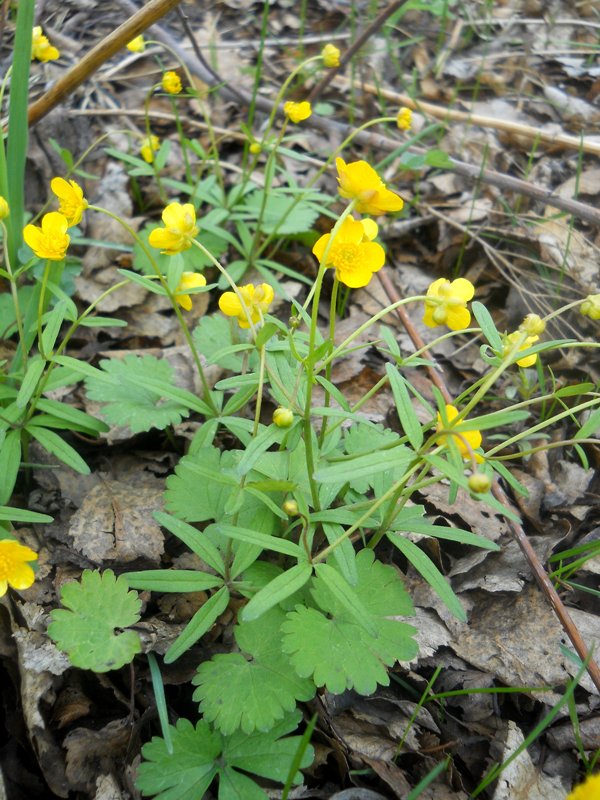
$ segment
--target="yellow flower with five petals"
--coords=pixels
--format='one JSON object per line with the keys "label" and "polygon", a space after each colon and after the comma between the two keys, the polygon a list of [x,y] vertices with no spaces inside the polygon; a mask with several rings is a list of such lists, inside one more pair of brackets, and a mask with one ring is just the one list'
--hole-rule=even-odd
{"label": "yellow flower with five petals", "polygon": [[[385,262],[385,252],[382,246],[372,240],[377,235],[378,225],[372,220],[358,220],[348,217],[341,224],[329,249],[326,259],[326,266],[335,268],[336,278],[345,285],[351,288],[365,287],[370,281],[373,273],[382,268]],[[321,262],[332,234],[324,234],[314,245],[312,252]]]}
{"label": "yellow flower with five petals", "polygon": [[342,158],[336,158],[336,166],[338,173],[339,193],[344,198],[357,201],[355,207],[358,212],[377,216],[390,212],[400,211],[404,204],[402,198],[387,188],[375,170],[365,161],[357,161],[346,164]]}
{"label": "yellow flower with five petals", "polygon": [[236,317],[240,328],[247,329],[262,322],[264,315],[268,310],[274,298],[274,291],[270,285],[264,283],[257,286],[250,284],[237,287],[237,292],[226,292],[219,298],[219,308],[227,316]]}
{"label": "yellow flower with five petals", "polygon": [[189,311],[192,309],[192,298],[187,292],[192,289],[206,286],[206,279],[202,274],[194,272],[183,272],[179,282],[175,291],[175,300],[184,310]]}
{"label": "yellow flower with five petals", "polygon": [[76,225],[81,221],[83,213],[88,208],[88,200],[84,197],[82,188],[73,180],[68,181],[60,177],[54,177],[51,182],[51,189],[60,201],[59,211],[66,217],[69,227]]}
{"label": "yellow flower with five petals", "polygon": [[0,544],[0,597],[6,594],[8,586],[18,590],[23,590],[28,588],[34,583],[35,575],[33,570],[27,562],[33,561],[38,558],[37,554],[29,548],[12,539],[1,539]]}
{"label": "yellow flower with five petals", "polygon": [[172,255],[183,252],[192,246],[192,241],[198,232],[194,205],[175,202],[166,206],[162,214],[162,218],[165,228],[156,228],[149,234],[149,244],[153,247],[161,250],[163,254]]}
{"label": "yellow flower with five petals", "polygon": [[451,282],[443,277],[432,283],[428,288],[423,321],[428,327],[434,327],[445,324],[452,330],[462,330],[468,327],[472,318],[466,304],[474,295],[474,285],[465,278],[458,278]]}
{"label": "yellow flower with five petals", "polygon": [[68,220],[64,215],[58,212],[48,212],[42,219],[40,227],[30,224],[26,225],[23,231],[24,240],[39,258],[60,261],[64,259],[71,237],[66,233],[68,226]]}
{"label": "yellow flower with five petals", "polygon": [[[517,340],[522,339],[523,331],[516,331],[506,335],[503,342],[503,347],[501,355],[503,357],[511,350]],[[519,367],[525,368],[533,366],[536,362],[538,357],[537,353],[533,353],[515,361]],[[528,349],[539,340],[539,336],[533,335],[526,338],[519,348],[518,352]]]}

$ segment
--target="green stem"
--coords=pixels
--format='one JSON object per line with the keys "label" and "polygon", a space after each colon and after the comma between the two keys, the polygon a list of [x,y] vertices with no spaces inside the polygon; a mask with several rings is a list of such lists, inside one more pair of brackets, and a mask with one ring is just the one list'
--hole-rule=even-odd
{"label": "green stem", "polygon": [[[334,343],[336,317],[337,299],[338,295],[339,283],[338,279],[334,278],[330,304],[330,315],[329,338],[333,346]],[[324,442],[327,429],[327,423],[328,419],[325,415],[322,420],[322,424],[319,439],[319,445],[321,448]],[[328,382],[331,380],[332,362],[327,363],[325,378]],[[330,403],[330,391],[325,387],[324,407],[328,408]]]}
{"label": "green stem", "polygon": [[9,276],[11,292],[12,297],[16,323],[21,350],[23,354],[23,369],[25,374],[27,368],[27,359],[28,355],[26,341],[24,333],[23,324],[17,287],[16,283],[16,279],[13,275],[8,250],[6,246],[7,238],[7,231],[3,221],[1,225],[3,233],[3,240],[5,244],[4,251],[6,270]]}
{"label": "green stem", "polygon": [[260,419],[262,403],[264,383],[265,365],[266,353],[265,346],[261,346],[260,351],[259,380],[258,382],[256,404],[253,431],[253,437],[257,436]]}
{"label": "green stem", "polygon": [[37,328],[38,336],[38,349],[43,359],[47,359],[43,349],[42,332],[42,320],[44,313],[47,286],[51,265],[51,260],[46,260],[43,274],[38,303]]}

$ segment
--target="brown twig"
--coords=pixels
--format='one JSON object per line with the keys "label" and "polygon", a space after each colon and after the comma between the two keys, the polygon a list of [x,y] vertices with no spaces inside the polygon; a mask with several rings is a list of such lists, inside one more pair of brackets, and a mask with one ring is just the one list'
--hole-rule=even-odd
{"label": "brown twig", "polygon": [[[587,663],[587,671],[596,688],[600,691],[600,669],[596,661],[592,659],[589,651],[577,627],[554,587],[521,525],[506,517],[507,522],[538,584],[554,611],[581,660]],[[424,342],[401,305],[396,312],[416,348],[420,350],[424,347]],[[427,368],[432,381],[441,392],[446,403],[452,403],[453,399],[440,373],[432,365]],[[378,273],[377,276],[391,303],[397,302],[400,298],[389,277],[384,273]],[[494,480],[492,491],[495,498],[507,509],[511,508],[510,501],[498,481]],[[422,356],[431,359],[431,355],[425,351]]]}
{"label": "brown twig", "polygon": [[125,22],[103,39],[63,76],[40,98],[29,106],[28,117],[31,126],[59,104],[92,75],[104,63],[129,42],[144,31],[176,6],[181,0],[150,0],[142,9],[134,9],[135,13]]}

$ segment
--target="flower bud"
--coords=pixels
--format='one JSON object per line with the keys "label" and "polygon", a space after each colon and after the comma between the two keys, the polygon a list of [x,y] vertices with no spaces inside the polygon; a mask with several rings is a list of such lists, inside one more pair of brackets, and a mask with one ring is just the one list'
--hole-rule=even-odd
{"label": "flower bud", "polygon": [[600,294],[596,294],[594,295],[589,295],[583,302],[580,307],[580,311],[584,316],[588,316],[591,320],[596,320],[600,319]]}
{"label": "flower bud", "polygon": [[412,110],[407,107],[401,107],[398,112],[396,120],[398,129],[407,131],[410,130],[412,123]]}
{"label": "flower bud", "polygon": [[9,207],[7,202],[4,197],[0,196],[0,220],[5,219],[9,214]]}
{"label": "flower bud", "polygon": [[251,154],[257,155],[261,153],[262,152],[262,148],[260,143],[258,142],[252,142],[249,147],[249,150]]}
{"label": "flower bud", "polygon": [[294,418],[293,412],[289,409],[284,407],[278,407],[273,413],[273,422],[277,427],[284,428],[289,428],[293,424]]}
{"label": "flower bud", "polygon": [[339,67],[340,63],[340,50],[334,45],[328,42],[324,47],[321,53],[323,61],[325,67],[330,68]]}
{"label": "flower bud", "polygon": [[469,489],[476,494],[482,494],[488,492],[492,485],[492,480],[486,475],[479,472],[475,472],[469,477],[468,482]]}
{"label": "flower bud", "polygon": [[540,336],[545,330],[546,326],[545,322],[539,315],[532,313],[526,315],[518,330],[530,336]]}
{"label": "flower bud", "polygon": [[285,513],[289,516],[296,516],[299,514],[299,510],[297,502],[291,499],[284,501],[284,502],[282,507]]}

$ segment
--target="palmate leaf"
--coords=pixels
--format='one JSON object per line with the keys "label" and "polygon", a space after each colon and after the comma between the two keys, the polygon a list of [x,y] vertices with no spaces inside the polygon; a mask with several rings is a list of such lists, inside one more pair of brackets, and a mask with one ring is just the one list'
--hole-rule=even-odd
{"label": "palmate leaf", "polygon": [[132,660],[135,654],[142,651],[138,633],[126,630],[116,635],[115,628],[125,628],[139,621],[141,604],[136,592],[129,591],[127,583],[123,577],[116,578],[110,569],[101,574],[96,571],[84,570],[80,582],[66,583],[61,590],[61,602],[66,608],[56,609],[51,612],[52,621],[48,628],[48,634],[62,651],[66,652],[74,666],[99,672],[104,672],[119,668]]}
{"label": "palmate leaf", "polygon": [[173,385],[173,369],[167,361],[158,359],[148,355],[141,357],[127,355],[122,360],[112,359],[105,359],[100,362],[100,366],[108,378],[95,374],[86,378],[87,397],[103,403],[102,414],[112,425],[128,426],[133,433],[148,431],[154,428],[161,430],[168,426],[177,424],[190,413],[188,408],[167,394],[163,396],[157,386],[157,381],[164,384],[167,388]]}
{"label": "palmate leaf", "polygon": [[[392,617],[413,615],[413,606],[395,569],[375,560],[372,550],[365,549],[356,556],[357,586],[348,584],[342,599],[338,588],[332,591],[323,572],[312,580],[311,594],[318,608],[297,607],[281,626],[283,651],[288,654],[297,673],[302,677],[312,677],[317,686],[326,686],[328,690],[338,694],[351,687],[362,694],[371,694],[378,684],[388,685],[389,681],[385,667],[391,666],[398,660],[409,660],[417,654],[418,648],[413,636],[416,632],[415,628]],[[356,614],[347,611],[348,596],[353,592],[368,616],[368,626],[357,623]],[[372,635],[366,627],[376,629],[376,635]]]}
{"label": "palmate leaf", "polygon": [[[267,795],[246,773],[250,773],[282,783],[286,780],[301,740],[299,736],[285,736],[297,727],[301,714],[295,710],[268,732],[256,732],[250,735],[238,732],[231,736],[224,736],[213,730],[204,719],[194,727],[187,719],[180,719],[175,727],[170,728],[173,747],[173,753],[168,752],[164,739],[156,737],[142,748],[143,760],[138,769],[137,787],[144,796],[156,795],[156,800],[200,800],[216,776],[219,781],[218,800],[267,800]],[[301,768],[308,767],[314,756],[312,748],[308,747],[300,763]],[[302,783],[302,775],[298,772],[294,777],[294,784]]]}
{"label": "palmate leaf", "polygon": [[[198,702],[205,719],[211,722],[225,735],[240,729],[247,735],[256,730],[269,730],[289,712],[295,708],[296,700],[306,701],[314,695],[315,687],[312,681],[298,677],[291,668],[289,659],[281,652],[280,627],[286,616],[281,609],[272,609],[256,620],[242,623],[235,628],[236,640],[242,652],[216,655],[211,660],[200,664],[193,682],[198,687],[194,693],[194,699]],[[223,693],[226,686],[226,701]]]}

